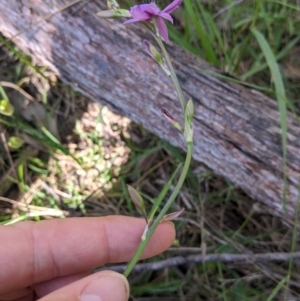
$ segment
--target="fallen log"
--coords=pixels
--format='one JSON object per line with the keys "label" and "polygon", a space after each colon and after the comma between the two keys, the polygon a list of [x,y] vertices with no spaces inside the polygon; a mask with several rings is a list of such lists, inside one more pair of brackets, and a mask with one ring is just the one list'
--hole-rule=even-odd
{"label": "fallen log", "polygon": [[[180,108],[170,82],[159,68],[144,52],[142,42],[149,34],[134,24],[123,26],[120,20],[106,20],[98,18],[95,13],[106,8],[106,4],[93,1],[50,0],[46,1],[14,0],[1,0],[0,5],[0,29],[3,35],[10,39],[23,51],[34,57],[55,71],[63,81],[69,84],[82,93],[118,113],[126,116],[139,123],[160,137],[169,141],[176,146],[183,148],[184,143],[179,133],[167,123],[160,112],[162,108],[166,109],[176,118],[180,119]],[[281,133],[277,103],[261,93],[247,87],[219,79],[210,73],[219,72],[205,62],[171,43],[168,48],[175,65],[184,93],[193,99],[195,106],[194,135],[195,146],[194,159],[203,162],[217,173],[229,179],[253,198],[262,202],[275,210],[282,211],[284,179],[281,139]],[[299,194],[298,187],[300,180],[300,127],[292,114],[288,114],[287,179],[287,209],[290,214],[294,212]]]}

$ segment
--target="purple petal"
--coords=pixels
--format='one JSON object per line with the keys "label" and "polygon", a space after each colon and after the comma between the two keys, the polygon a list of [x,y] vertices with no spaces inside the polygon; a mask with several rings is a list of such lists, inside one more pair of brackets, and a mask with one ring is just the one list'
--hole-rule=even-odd
{"label": "purple petal", "polygon": [[160,12],[156,15],[161,17],[165,19],[166,19],[172,23],[173,23],[173,19],[168,13]]}
{"label": "purple petal", "polygon": [[136,5],[131,8],[130,13],[133,19],[135,19],[137,21],[143,21],[148,20],[152,17],[147,13],[142,10],[141,9],[139,5]]}
{"label": "purple petal", "polygon": [[168,13],[169,14],[173,12],[182,2],[182,0],[174,0],[174,1],[167,6],[167,7],[162,10],[162,12]]}
{"label": "purple petal", "polygon": [[157,18],[157,22],[158,30],[160,35],[163,39],[164,41],[168,41],[168,32],[167,27],[163,19],[164,18],[158,17]]}
{"label": "purple petal", "polygon": [[140,9],[145,12],[151,15],[154,15],[160,12],[160,10],[155,3],[151,3],[147,4],[143,4],[139,5]]}
{"label": "purple petal", "polygon": [[136,22],[140,22],[142,20],[130,19],[128,20],[123,23],[124,24],[122,25]]}

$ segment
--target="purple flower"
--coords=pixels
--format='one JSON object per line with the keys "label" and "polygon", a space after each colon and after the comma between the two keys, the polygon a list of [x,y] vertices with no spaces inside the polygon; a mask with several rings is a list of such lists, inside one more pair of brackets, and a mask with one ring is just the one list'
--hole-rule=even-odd
{"label": "purple flower", "polygon": [[163,19],[165,19],[173,23],[173,18],[169,15],[181,4],[182,0],[175,0],[161,11],[154,2],[153,3],[138,5],[133,6],[130,11],[131,17],[133,18],[123,23],[126,24],[136,22],[141,22],[145,21],[148,22],[152,22],[152,20],[155,16],[156,19],[159,33],[164,40],[168,42],[168,34],[167,27]]}

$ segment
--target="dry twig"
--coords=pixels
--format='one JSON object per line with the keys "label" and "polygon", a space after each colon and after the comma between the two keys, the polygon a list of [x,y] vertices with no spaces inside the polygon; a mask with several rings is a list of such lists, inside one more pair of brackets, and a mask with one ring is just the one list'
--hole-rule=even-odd
{"label": "dry twig", "polygon": [[[185,264],[190,263],[198,263],[214,261],[226,263],[243,263],[247,262],[252,263],[262,262],[281,261],[290,261],[291,257],[295,260],[300,260],[300,252],[296,252],[294,253],[271,253],[249,254],[207,254],[203,257],[202,255],[191,255],[186,257],[180,256],[175,257],[160,261],[156,262],[146,263],[137,264],[134,269],[134,273],[135,272],[153,271],[176,266]],[[113,270],[122,273],[125,269],[127,265],[113,265],[105,268],[105,269]],[[94,270],[97,272],[104,269],[104,268]]]}

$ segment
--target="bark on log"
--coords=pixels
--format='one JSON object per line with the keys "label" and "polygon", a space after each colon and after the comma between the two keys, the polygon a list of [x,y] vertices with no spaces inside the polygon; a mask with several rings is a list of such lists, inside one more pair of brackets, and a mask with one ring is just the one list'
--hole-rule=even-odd
{"label": "bark on log", "polygon": [[[170,83],[158,66],[144,53],[142,41],[150,35],[135,25],[122,26],[122,20],[104,20],[97,17],[95,13],[106,8],[106,4],[93,1],[80,1],[56,14],[50,15],[73,1],[70,0],[21,0],[1,0],[0,5],[0,30],[7,38],[11,38],[20,49],[33,56],[57,72],[61,79],[92,99],[107,106],[114,111],[127,116],[159,136],[182,148],[184,144],[179,134],[165,121],[160,112],[160,108],[166,108],[175,117],[180,116],[180,108]],[[276,210],[282,210],[283,190],[283,169],[281,139],[278,108],[275,101],[254,90],[232,83],[222,81],[211,75],[206,71],[217,71],[200,59],[170,43],[168,48],[174,60],[175,66],[184,91],[188,95],[194,100],[195,107],[194,134],[195,145],[194,158],[206,164],[216,172],[229,179],[254,198],[261,201]],[[287,208],[290,215],[294,212],[299,193],[298,188],[300,181],[300,128],[293,116],[288,113],[287,182]],[[36,25],[46,15],[47,19]]]}

